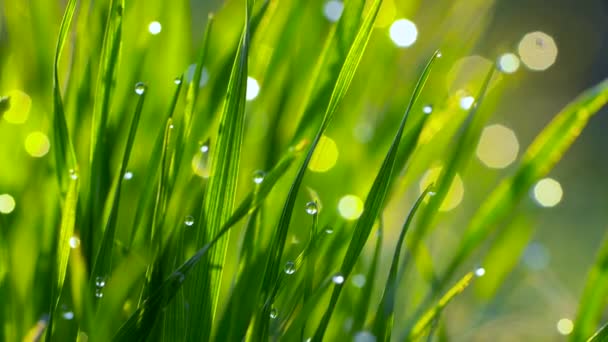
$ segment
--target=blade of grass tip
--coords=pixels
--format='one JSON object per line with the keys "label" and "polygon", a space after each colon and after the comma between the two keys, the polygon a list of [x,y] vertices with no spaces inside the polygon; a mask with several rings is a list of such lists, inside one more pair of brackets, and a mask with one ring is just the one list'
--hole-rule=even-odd
{"label": "blade of grass tip", "polygon": [[235,224],[252,211],[256,210],[291,164],[295,160],[295,156],[304,149],[305,143],[301,143],[295,147],[290,149],[287,154],[276,167],[268,173],[261,184],[254,199],[254,194],[250,193],[230,218],[224,225],[216,237],[200,249],[189,259],[179,267],[156,289],[145,299],[143,303],[123,325],[113,339],[116,341],[125,341],[144,340],[151,330],[158,315],[163,308],[170,303],[171,299],[175,296],[188,275],[192,269],[216,242],[226,234]]}
{"label": "blade of grass tip", "polygon": [[358,302],[354,307],[358,308],[353,314],[353,324],[351,328],[351,334],[355,333],[362,330],[370,307],[371,298],[373,291],[379,262],[381,254],[383,237],[383,221],[380,217],[380,224],[377,233],[377,238],[373,256],[371,261],[370,268],[366,276],[366,281],[361,291]]}
{"label": "blade of grass tip", "polygon": [[[145,178],[144,184],[154,184],[157,176],[160,165],[163,148],[163,144],[165,139],[165,130],[167,126],[165,124],[159,131],[146,169],[147,171]],[[134,223],[127,246],[127,250],[130,250],[138,230],[142,223],[145,211],[148,206],[153,195],[154,187],[150,186],[146,186],[140,196],[135,213]],[[175,88],[170,105],[167,111],[164,122],[166,123],[169,119],[173,117],[181,91],[183,80],[183,75],[175,79]]]}
{"label": "blade of grass tip", "polygon": [[[395,160],[405,126],[410,113],[420,94],[428,78],[431,69],[434,62],[440,54],[437,50],[429,60],[417,82],[394,139],[370,190],[365,201],[363,213],[356,223],[351,241],[349,245],[341,267],[340,272],[345,281],[350,274],[368,238],[375,221],[380,214],[384,204],[384,202],[394,171]],[[334,288],[329,305],[313,337],[313,341],[321,341],[335,308],[342,289],[342,284],[337,284]]]}
{"label": "blade of grass tip", "polygon": [[[248,0],[245,7],[245,24],[230,76],[218,133],[216,148],[212,156],[211,167],[211,174],[207,185],[197,232],[197,243],[200,247],[218,234],[223,225],[231,216],[236,196],[242,143],[244,132],[244,125],[249,47],[250,43],[250,24],[253,0]],[[193,290],[190,297],[191,318],[187,335],[189,340],[209,340],[215,317],[229,234],[227,233],[210,252],[203,265],[196,270],[191,284]],[[210,264],[220,267],[211,269]]]}
{"label": "blade of grass tip", "polygon": [[431,325],[441,314],[443,310],[454,298],[465,290],[470,284],[472,279],[477,276],[475,272],[469,272],[455,284],[452,288],[447,291],[441,299],[418,320],[410,332],[406,333],[406,338],[400,340],[409,341],[414,341],[421,337]]}
{"label": "blade of grass tip", "polygon": [[[262,288],[263,296],[268,296],[272,287],[280,273],[280,263],[296,198],[307,168],[316,147],[320,139],[345,95],[351,83],[369,40],[378,11],[382,0],[375,0],[357,34],[341,69],[324,116],[323,121],[314,139],[290,189],[277,226],[277,231],[270,245],[268,261],[264,275],[264,279]],[[270,307],[265,307],[254,328],[254,337],[265,341],[267,334]],[[268,301],[272,302],[272,298],[265,298],[264,302]]]}
{"label": "blade of grass tip", "polygon": [[607,324],[603,326],[586,341],[588,342],[607,342],[608,340],[608,324]]}
{"label": "blade of grass tip", "polygon": [[431,191],[431,184],[425,190],[419,197],[414,204],[406,220],[403,225],[400,235],[397,242],[389,274],[382,297],[377,309],[375,319],[373,325],[372,332],[376,337],[377,341],[390,341],[393,327],[394,314],[394,310],[398,285],[398,272],[401,249],[406,235],[412,222],[414,217],[423,201]]}
{"label": "blade of grass tip", "polygon": [[108,164],[106,159],[109,155],[105,143],[107,127],[107,121],[110,109],[110,100],[116,77],[122,38],[122,22],[124,6],[124,0],[111,0],[109,6],[109,12],[104,36],[100,61],[93,114],[91,122],[90,165],[91,170],[84,228],[81,232],[81,238],[84,254],[89,266],[93,263],[93,259],[95,235],[101,232],[100,226],[102,225],[103,207],[107,194],[108,184],[107,166]]}
{"label": "blade of grass tip", "polygon": [[75,153],[68,129],[63,103],[59,78],[59,62],[74,16],[76,4],[76,0],[69,0],[65,9],[61,24],[55,53],[53,75],[53,126],[55,153],[56,171],[60,188],[62,192],[67,189],[69,181],[69,169],[72,172],[78,172],[77,162]]}
{"label": "blade of grass tip", "polygon": [[[419,248],[420,244],[430,229],[437,214],[452,185],[457,173],[464,170],[469,159],[474,153],[482,131],[492,111],[480,111],[481,105],[483,103],[488,91],[490,83],[494,76],[496,69],[493,65],[488,72],[480,89],[476,97],[477,101],[473,106],[470,111],[467,118],[463,124],[447,163],[442,169],[437,181],[437,185],[435,195],[430,197],[428,205],[421,212],[417,227],[410,236],[409,243],[409,249],[406,255],[412,254],[415,258],[420,258]],[[409,262],[412,258],[406,257],[404,267],[406,270]],[[424,270],[424,274],[433,274],[433,270]],[[432,263],[423,263],[423,265],[432,265]]]}
{"label": "blade of grass tip", "polygon": [[499,185],[482,204],[471,220],[469,225],[462,238],[456,253],[438,283],[443,284],[450,279],[456,270],[475,249],[481,243],[496,229],[496,224],[510,213],[522,197],[526,195],[531,186],[551,170],[581,133],[589,120],[596,113],[608,102],[608,79],[584,92],[560,112],[535,139],[523,156],[520,166],[513,176],[503,181]]}
{"label": "blade of grass tip", "polygon": [[53,107],[54,114],[53,119],[55,150],[56,171],[58,178],[58,183],[61,190],[66,186],[67,190],[65,197],[61,224],[56,249],[57,258],[54,271],[55,276],[51,278],[53,283],[51,285],[51,303],[49,323],[46,336],[49,341],[52,336],[52,319],[57,308],[64,283],[69,259],[70,247],[69,241],[73,234],[75,224],[79,189],[78,168],[75,154],[68,130],[61,93],[58,71],[58,64],[68,35],[75,11],[76,0],[70,0],[66,5],[60,28],[54,60],[53,79]]}
{"label": "blade of grass tip", "polygon": [[599,250],[595,263],[589,272],[582,296],[579,302],[579,307],[573,330],[570,336],[570,341],[582,341],[594,331],[599,323],[605,308],[605,299],[608,294],[608,237],[606,237]]}
{"label": "blade of grass tip", "polygon": [[91,273],[90,286],[91,293],[97,293],[102,290],[112,269],[112,257],[115,240],[121,190],[124,173],[126,172],[140,119],[146,95],[146,86],[142,83],[138,83],[135,87],[135,91],[138,96],[138,100],[131,123],[128,136],[118,174],[116,176],[117,186],[110,203],[111,206],[100,246],[96,256],[93,268]]}

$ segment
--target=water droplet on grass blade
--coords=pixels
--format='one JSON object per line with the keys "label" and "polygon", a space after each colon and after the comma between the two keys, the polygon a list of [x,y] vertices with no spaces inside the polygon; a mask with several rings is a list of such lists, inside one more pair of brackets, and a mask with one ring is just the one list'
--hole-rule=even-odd
{"label": "water droplet on grass blade", "polygon": [[126,173],[125,171],[124,178],[126,180],[131,180],[133,177],[133,173],[131,171],[127,171]]}
{"label": "water droplet on grass blade", "polygon": [[181,77],[178,77],[174,79],[174,84],[179,85],[183,82],[182,81]]}
{"label": "water droplet on grass blade", "polygon": [[427,114],[431,114],[433,110],[433,109],[432,105],[425,105],[422,110],[423,110],[423,113]]}
{"label": "water droplet on grass blade", "polygon": [[332,277],[332,282],[333,282],[338,285],[342,285],[343,284],[345,279],[343,275],[339,273]]}
{"label": "water droplet on grass blade", "polygon": [[478,277],[482,277],[484,276],[486,272],[485,268],[481,267],[477,268],[474,272],[476,274],[474,275]]}
{"label": "water droplet on grass blade", "polygon": [[69,244],[72,249],[78,248],[80,244],[80,239],[78,237],[74,236],[72,236],[69,241]]}
{"label": "water droplet on grass blade", "polygon": [[193,216],[189,215],[185,217],[185,219],[184,224],[189,227],[192,227],[194,225],[195,221]]}
{"label": "water droplet on grass blade", "polygon": [[256,184],[261,184],[263,181],[265,177],[265,172],[261,170],[258,170],[253,173],[253,182]]}
{"label": "water droplet on grass blade", "polygon": [[135,93],[139,95],[143,95],[145,92],[147,88],[147,87],[144,83],[140,82],[139,82],[135,85]]}
{"label": "water droplet on grass blade", "polygon": [[78,179],[79,176],[77,171],[73,169],[70,169],[69,172],[69,177],[74,180]]}
{"label": "water droplet on grass blade", "polygon": [[333,227],[327,227],[325,230],[326,234],[333,234],[334,230]]}
{"label": "water droplet on grass blade", "polygon": [[105,287],[106,283],[106,281],[104,277],[99,276],[95,278],[95,283],[96,287],[101,288]]}
{"label": "water droplet on grass blade", "polygon": [[308,214],[311,215],[316,215],[318,212],[318,206],[316,202],[315,201],[311,201],[307,203],[306,204],[305,209]]}
{"label": "water droplet on grass blade", "polygon": [[74,318],[74,314],[73,312],[66,309],[66,310],[61,313],[62,318],[64,318],[66,320],[72,320]]}
{"label": "water droplet on grass blade", "polygon": [[294,262],[290,261],[286,262],[286,263],[284,267],[284,270],[286,274],[290,275],[295,273],[296,269]]}
{"label": "water droplet on grass blade", "polygon": [[371,333],[367,331],[360,331],[355,334],[354,339],[355,342],[376,342],[376,337]]}
{"label": "water droplet on grass blade", "polygon": [[278,317],[278,313],[276,308],[272,308],[270,311],[270,318],[272,319],[276,319]]}
{"label": "water droplet on grass blade", "polygon": [[97,298],[101,298],[103,297],[103,293],[102,289],[98,288],[99,289],[96,289],[95,293],[95,297]]}

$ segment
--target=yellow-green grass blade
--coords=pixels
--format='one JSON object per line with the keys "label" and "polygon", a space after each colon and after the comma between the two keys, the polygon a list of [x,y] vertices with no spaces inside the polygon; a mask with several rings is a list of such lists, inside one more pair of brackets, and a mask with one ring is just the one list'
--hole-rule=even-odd
{"label": "yellow-green grass blade", "polygon": [[382,297],[377,309],[373,325],[372,332],[378,341],[390,341],[393,327],[395,302],[396,300],[396,294],[398,287],[398,273],[401,249],[407,233],[415,215],[420,207],[423,201],[432,189],[430,185],[419,197],[413,206],[401,230],[395,249],[388,277]]}
{"label": "yellow-green grass blade", "polygon": [[84,254],[88,262],[92,265],[93,261],[93,254],[96,247],[96,235],[101,233],[103,204],[106,198],[110,183],[107,169],[109,152],[106,145],[107,133],[107,123],[110,110],[112,93],[117,75],[122,39],[122,29],[124,5],[124,0],[110,0],[109,9],[99,67],[92,121],[90,151],[89,159],[90,165],[89,191],[87,201],[86,217],[84,227],[81,233]]}
{"label": "yellow-green grass blade", "polygon": [[474,272],[469,272],[461,279],[439,299],[439,301],[420,318],[413,327],[404,340],[407,341],[415,341],[423,336],[423,335],[439,317],[446,306],[457,296],[467,288],[475,276]]}
{"label": "yellow-green grass blade", "polygon": [[[382,1],[376,0],[372,5],[352,44],[341,69],[320,127],[313,140],[305,159],[301,165],[291,186],[278,223],[276,232],[270,246],[270,253],[264,275],[264,279],[262,287],[262,295],[268,298],[261,298],[266,302],[273,302],[271,289],[274,285],[281,271],[281,261],[288,230],[297,195],[306,170],[318,143],[350,86],[357,68],[360,62],[372,32],[373,26]],[[267,337],[270,306],[264,306],[253,332],[253,337],[263,340]]]}
{"label": "yellow-green grass blade", "polygon": [[69,169],[73,172],[78,172],[77,162],[72,141],[71,140],[66,119],[59,78],[59,62],[68,36],[75,12],[76,0],[69,0],[66,7],[61,24],[55,53],[53,73],[53,122],[54,144],[54,151],[56,167],[56,171],[61,191],[66,191],[70,180]]}
{"label": "yellow-green grass blade", "polygon": [[112,271],[112,257],[115,244],[115,240],[117,225],[118,213],[120,206],[120,198],[123,179],[128,165],[135,139],[146,95],[146,86],[140,83],[134,87],[138,95],[138,101],[132,119],[119,170],[116,176],[116,189],[109,203],[110,209],[103,233],[101,244],[97,252],[91,274],[90,285],[90,289],[92,293],[99,291],[99,283],[106,283]]}
{"label": "yellow-green grass blade", "polygon": [[[577,316],[574,325],[574,329],[570,337],[570,341],[582,341],[594,331],[599,324],[606,306],[605,298],[608,296],[608,238],[605,238],[603,243],[599,251],[595,263],[589,272],[582,296],[579,302],[579,306]],[[608,338],[606,333],[604,338]]]}
{"label": "yellow-green grass blade", "polygon": [[469,225],[463,236],[455,255],[440,279],[439,284],[445,283],[472,252],[491,234],[495,231],[498,223],[509,215],[519,201],[528,191],[533,184],[548,173],[563,156],[582,131],[591,117],[601,109],[608,101],[608,79],[586,91],[561,111],[534,140],[523,156],[520,166],[516,173],[502,182],[497,187],[482,204],[471,220]]}
{"label": "yellow-green grass blade", "polygon": [[[364,203],[363,213],[356,223],[351,240],[339,271],[346,281],[349,276],[356,263],[371,232],[374,223],[381,213],[391,180],[394,176],[394,170],[395,162],[405,125],[412,109],[418,98],[428,78],[434,62],[440,54],[437,50],[429,60],[422,73],[414,89],[396,134]],[[334,288],[329,305],[322,318],[313,338],[313,341],[321,341],[323,338],[328,325],[339,298],[342,288],[342,284],[338,284]]]}
{"label": "yellow-green grass blade", "polygon": [[[434,196],[430,197],[428,205],[422,211],[417,226],[410,236],[408,244],[410,248],[409,253],[415,258],[419,258],[419,245],[431,227],[440,207],[445,199],[457,173],[465,169],[467,163],[474,153],[482,131],[492,111],[480,111],[481,105],[485,98],[496,69],[492,66],[487,75],[476,97],[477,104],[474,104],[461,128],[460,134],[455,139],[453,150],[449,157],[438,178]],[[406,258],[406,266],[412,258]],[[428,274],[433,272],[429,270],[422,271]],[[426,265],[432,265],[427,262]]]}
{"label": "yellow-green grass blade", "polygon": [[607,342],[608,340],[608,324],[607,324],[603,326],[600,329],[590,337],[587,340],[587,342]]}
{"label": "yellow-green grass blade", "polygon": [[[201,246],[215,237],[231,216],[235,200],[241,155],[242,143],[244,135],[244,124],[249,50],[250,42],[250,24],[253,0],[248,0],[246,5],[245,24],[232,69],[222,112],[216,145],[212,158],[210,179],[207,185],[197,232],[197,244]],[[210,338],[215,316],[229,235],[228,231],[210,251],[202,264],[196,269],[191,284],[190,301],[192,310],[190,322],[187,332],[187,338],[194,340],[206,340]],[[219,265],[219,268],[212,268],[208,265]]]}

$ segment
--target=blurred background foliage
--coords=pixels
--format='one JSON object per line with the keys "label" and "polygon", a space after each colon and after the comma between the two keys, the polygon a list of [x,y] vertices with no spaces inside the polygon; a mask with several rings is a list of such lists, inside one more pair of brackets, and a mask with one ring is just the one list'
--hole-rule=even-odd
{"label": "blurred background foliage", "polygon": [[[475,95],[489,66],[497,61],[505,72],[493,81],[485,110],[493,111],[475,158],[454,184],[434,231],[426,240],[437,269],[444,267],[470,217],[502,177],[513,173],[518,157],[555,114],[584,89],[608,77],[608,2],[601,0],[490,0],[384,0],[370,43],[347,96],[319,147],[321,152],[305,179],[300,208],[313,196],[321,201],[321,226],[336,223],[350,227],[373,180],[422,66],[435,49],[443,51],[420,102],[432,105],[434,114],[423,134],[405,177],[401,177],[384,215],[384,244],[379,273],[387,274],[401,221],[417,196],[436,173],[457,129],[456,123],[463,120],[468,97]],[[553,341],[569,333],[587,273],[608,224],[608,162],[606,158],[608,115],[605,110],[592,119],[583,134],[545,181],[538,184],[505,224],[514,228],[498,236],[467,264],[471,267],[483,265],[488,273],[445,312],[445,327],[454,341],[518,340]],[[34,0],[0,0],[0,96],[10,96],[10,106],[0,121],[0,238],[6,247],[0,261],[0,282],[14,289],[12,298],[0,298],[0,306],[13,308],[7,315],[17,316],[17,336],[30,329],[47,312],[52,240],[60,218],[58,195],[52,155],[52,62],[64,1]],[[123,191],[119,227],[131,227],[140,194],[146,187],[143,175],[172,93],[174,78],[182,74],[190,80],[209,12],[216,18],[203,75],[193,131],[200,146],[217,130],[218,108],[226,90],[229,68],[244,19],[243,1],[183,0],[126,0],[121,57],[109,122],[108,150],[120,151],[128,129],[129,117],[136,100],[132,85],[140,81],[148,85],[148,95]],[[293,1],[273,1],[253,40],[249,60],[248,99],[239,198],[252,188],[251,176],[255,170],[269,170],[289,146],[302,114],[303,92],[331,26],[340,14],[341,2],[333,0]],[[67,117],[83,175],[87,174],[91,117],[107,1],[81,1],[61,66]],[[201,179],[208,176],[205,156],[194,155],[191,170],[200,177],[180,193],[186,199],[170,211],[174,219],[184,217],[201,202]],[[414,272],[401,283],[403,295],[396,310],[398,317],[422,299],[426,283]],[[294,259],[308,237],[309,224],[304,210],[296,210],[285,254]],[[294,171],[283,178],[267,202],[269,227],[276,221]],[[371,262],[375,237],[369,240],[360,268]],[[112,173],[120,161],[120,153],[113,153],[105,168]],[[118,240],[128,244],[130,228],[118,230]],[[231,236],[230,247],[239,244],[241,224]],[[229,253],[227,274],[233,274],[238,265]],[[333,322],[353,323],[348,311]],[[224,292],[230,288],[231,276],[224,277]],[[290,16],[292,6],[300,6],[296,16]],[[332,339],[342,327],[333,327]],[[268,242],[270,231],[261,233]],[[313,131],[309,129],[303,135],[310,138]],[[330,87],[317,90],[329,94]]]}

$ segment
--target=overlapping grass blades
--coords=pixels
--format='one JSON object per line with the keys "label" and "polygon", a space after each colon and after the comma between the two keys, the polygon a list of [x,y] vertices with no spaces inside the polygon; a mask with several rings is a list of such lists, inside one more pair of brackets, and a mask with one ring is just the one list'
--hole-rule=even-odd
{"label": "overlapping grass blades", "polygon": [[146,94],[145,85],[137,83],[136,87],[139,97],[132,119],[122,159],[118,172],[115,177],[116,187],[109,203],[110,209],[103,233],[101,244],[95,258],[94,265],[91,272],[90,288],[92,293],[98,290],[99,282],[106,282],[112,271],[112,259],[115,242],[118,214],[120,206],[120,198],[123,179],[126,172],[142,112]]}
{"label": "overlapping grass blades", "polygon": [[525,153],[518,170],[515,174],[502,182],[483,203],[472,219],[460,243],[455,256],[439,280],[438,284],[445,284],[452,276],[457,269],[474,250],[481,243],[497,228],[496,224],[507,216],[535,182],[548,173],[562,157],[567,150],[580,134],[591,117],[603,106],[608,102],[608,80],[605,80],[582,94],[560,112],[536,138]]}
{"label": "overlapping grass blades", "polygon": [[200,249],[190,258],[174,271],[156,288],[150,294],[139,307],[121,327],[114,337],[115,341],[124,341],[145,340],[152,329],[155,321],[163,308],[167,306],[178,292],[194,266],[198,264],[203,256],[238,222],[249,213],[257,209],[268,195],[274,186],[292,163],[303,146],[298,146],[291,149],[271,171],[265,177],[259,188],[251,192],[238,207],[213,239]]}
{"label": "overlapping grass blades", "polygon": [[[224,103],[215,150],[212,154],[211,171],[209,183],[206,188],[205,196],[197,233],[197,242],[199,246],[214,239],[219,233],[223,225],[229,220],[235,201],[243,136],[247,81],[248,60],[250,40],[250,23],[253,7],[253,0],[247,0],[245,24],[232,69]],[[218,245],[210,251],[209,256],[200,268],[196,270],[192,283],[192,291],[190,292],[191,312],[190,328],[188,330],[188,339],[199,340],[209,340],[215,315],[228,240],[228,235],[218,240]],[[212,268],[208,265],[219,265],[219,268]]]}
{"label": "overlapping grass blades", "polygon": [[[358,220],[354,229],[352,237],[342,264],[339,271],[346,280],[349,276],[371,232],[374,223],[381,213],[391,180],[394,171],[395,161],[405,126],[408,118],[429,76],[433,63],[440,54],[437,50],[429,60],[422,73],[414,89],[394,139],[370,190],[366,198],[362,215]],[[323,338],[343,287],[340,284],[334,287],[329,305],[313,337],[313,341],[321,341]]]}
{"label": "overlapping grass blades", "polygon": [[407,233],[411,225],[415,215],[420,207],[423,201],[431,191],[431,184],[419,197],[413,206],[401,230],[395,249],[388,278],[385,287],[382,297],[377,309],[373,325],[372,332],[376,337],[378,341],[390,341],[393,327],[395,302],[398,285],[398,273],[401,249]]}
{"label": "overlapping grass blades", "polygon": [[[280,217],[276,232],[270,246],[270,251],[262,285],[263,303],[272,303],[273,299],[271,289],[276,282],[281,270],[280,264],[283,253],[286,237],[297,195],[304,177],[305,172],[312,158],[315,149],[318,143],[350,86],[356,70],[360,62],[368,42],[382,1],[375,0],[370,9],[356,36],[344,61],[331,96],[320,127],[314,138],[304,161],[299,168],[295,179],[291,186]],[[263,340],[267,338],[268,325],[270,306],[265,304],[255,326],[253,336]]]}
{"label": "overlapping grass blades", "polygon": [[63,206],[61,223],[59,227],[59,237],[55,248],[56,260],[54,267],[54,275],[51,286],[51,304],[49,322],[49,327],[47,331],[47,339],[52,338],[53,322],[54,314],[58,307],[66,276],[70,252],[70,239],[73,235],[76,219],[79,190],[78,167],[73,145],[68,129],[61,92],[59,78],[59,62],[74,15],[76,4],[76,0],[69,0],[62,19],[54,58],[53,73],[53,127],[55,147],[55,164],[58,183],[62,193]]}

